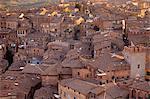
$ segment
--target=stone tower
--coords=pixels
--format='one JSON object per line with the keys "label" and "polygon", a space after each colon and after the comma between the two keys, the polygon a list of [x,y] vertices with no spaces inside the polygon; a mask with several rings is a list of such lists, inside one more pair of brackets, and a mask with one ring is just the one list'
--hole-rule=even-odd
{"label": "stone tower", "polygon": [[146,48],[141,46],[137,47],[139,46],[131,46],[129,47],[125,47],[123,53],[127,62],[129,63],[131,67],[130,72],[130,76],[131,78],[144,77],[145,76],[145,72],[146,58]]}

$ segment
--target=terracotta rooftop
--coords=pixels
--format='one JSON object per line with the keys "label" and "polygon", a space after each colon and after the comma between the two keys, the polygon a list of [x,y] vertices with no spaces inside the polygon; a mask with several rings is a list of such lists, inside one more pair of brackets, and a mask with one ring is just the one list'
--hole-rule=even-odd
{"label": "terracotta rooftop", "polygon": [[[112,99],[112,98],[118,98],[121,97],[124,98],[127,97],[128,94],[130,93],[126,90],[122,88],[119,87],[113,84],[109,85],[108,86],[106,85],[106,87],[109,87],[106,89],[106,97],[110,97],[110,99]],[[106,98],[107,99],[107,98]],[[109,98],[108,99],[109,99]]]}
{"label": "terracotta rooftop", "polygon": [[72,78],[70,79],[66,79],[61,81],[60,84],[65,87],[68,87],[79,92],[80,92],[85,95],[90,94],[88,93],[92,92],[96,94],[99,94],[103,92],[104,90],[104,88],[103,87],[92,83],[77,79]]}
{"label": "terracotta rooftop", "polygon": [[145,81],[141,79],[131,79],[123,81],[122,81],[117,84],[122,87],[127,89],[131,88],[136,89],[143,91],[148,92],[150,93],[150,86],[149,82]]}
{"label": "terracotta rooftop", "polygon": [[53,64],[55,65],[51,65],[42,72],[41,75],[46,75],[51,76],[55,75],[53,76],[58,75],[57,70],[57,64]]}
{"label": "terracotta rooftop", "polygon": [[62,63],[63,67],[77,68],[82,68],[84,65],[81,61],[80,59],[65,59]]}
{"label": "terracotta rooftop", "polygon": [[62,63],[62,66],[65,67],[76,68],[77,67],[78,68],[82,68],[84,65],[81,59],[80,60],[80,56],[78,52],[77,53],[77,49],[73,50],[71,50],[67,53],[66,57]]}
{"label": "terracotta rooftop", "polygon": [[44,70],[48,68],[48,66],[44,66],[40,64],[27,64],[24,68],[22,72],[22,73],[33,74],[41,74],[45,71]]}
{"label": "terracotta rooftop", "polygon": [[112,69],[113,63],[111,55],[109,52],[104,52],[101,56],[91,62],[91,65],[95,68],[100,69],[106,71]]}
{"label": "terracotta rooftop", "polygon": [[122,67],[122,69],[126,68],[127,69],[128,67],[128,70],[130,65],[123,59],[121,59],[125,57],[121,55],[123,54],[120,55],[116,53],[112,53],[106,50],[104,50],[99,57],[93,60],[92,60],[89,62],[90,66],[91,66],[96,69],[99,69],[105,71],[116,70],[120,68],[121,69]]}
{"label": "terracotta rooftop", "polygon": [[9,68],[9,70],[14,71],[22,70],[21,67],[25,67],[26,64],[25,61],[19,61],[12,63],[12,64]]}
{"label": "terracotta rooftop", "polygon": [[135,82],[131,85],[128,87],[140,90],[145,91],[150,93],[150,83],[145,81],[140,81],[142,82],[139,81],[137,82]]}
{"label": "terracotta rooftop", "polygon": [[65,55],[65,52],[64,51],[60,51],[54,50],[56,51],[52,50],[47,50],[44,54],[43,59],[43,63],[50,64],[55,64],[63,60]]}
{"label": "terracotta rooftop", "polygon": [[[6,97],[11,94],[12,95],[19,97],[21,97],[19,96],[24,97],[25,93],[27,95],[30,91],[30,89],[36,85],[40,82],[41,82],[40,78],[36,76],[32,75],[21,74],[21,73],[9,71],[7,72],[3,75],[2,75],[0,84],[0,88],[1,92],[0,93],[0,97],[2,97],[6,96]],[[18,98],[20,99],[22,98]]]}
{"label": "terracotta rooftop", "polygon": [[108,99],[117,99],[115,98],[125,99],[128,95],[129,94],[128,91],[115,85],[111,83],[109,84],[104,85],[106,89],[105,91],[106,92],[99,95],[99,99],[105,99],[103,98]]}
{"label": "terracotta rooftop", "polygon": [[34,98],[37,99],[41,99],[42,98],[47,99],[51,97],[53,97],[54,93],[57,93],[57,88],[52,86],[45,86],[47,87],[43,87],[37,90],[36,91],[34,95]]}

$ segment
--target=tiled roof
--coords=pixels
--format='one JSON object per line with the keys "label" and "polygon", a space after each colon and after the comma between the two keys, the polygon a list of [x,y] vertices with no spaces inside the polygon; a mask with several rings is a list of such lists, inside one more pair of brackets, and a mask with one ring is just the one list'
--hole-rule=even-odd
{"label": "tiled roof", "polygon": [[25,61],[19,61],[12,63],[12,64],[9,68],[9,70],[13,70],[11,71],[17,70],[15,71],[20,70],[20,67],[24,67],[26,65]]}
{"label": "tiled roof", "polygon": [[42,98],[47,99],[54,96],[52,95],[55,93],[57,93],[57,88],[52,86],[45,86],[47,87],[43,87],[37,90],[36,91],[34,95],[34,98],[37,99],[41,99]]}
{"label": "tiled roof", "polygon": [[123,81],[122,81],[118,83],[119,86],[124,87],[129,89],[130,88],[131,88],[143,91],[150,92],[150,86],[149,82],[145,81],[141,79],[131,79]]}
{"label": "tiled roof", "polygon": [[138,81],[133,83],[131,83],[133,84],[128,87],[136,89],[140,90],[145,91],[150,93],[150,84],[148,82],[144,81]]}
{"label": "tiled roof", "polygon": [[70,79],[66,79],[61,81],[60,84],[63,86],[68,87],[79,92],[80,92],[85,95],[90,94],[88,93],[92,92],[96,94],[102,93],[104,90],[104,88],[95,84],[81,80],[72,78]]}
{"label": "tiled roof", "polygon": [[[36,86],[37,84],[41,82],[41,81],[37,76],[31,75],[22,74],[18,72],[7,71],[3,76],[2,74],[2,78],[0,84],[1,88],[0,86],[1,93],[0,91],[0,97],[6,96],[6,97],[10,94],[15,95],[13,96],[17,96],[17,98],[20,97],[24,97],[24,95],[29,93],[31,88]],[[20,99],[22,98],[18,98]]]}
{"label": "tiled roof", "polygon": [[51,76],[55,75],[53,76],[57,75],[56,76],[58,75],[57,70],[57,64],[53,65],[51,65],[47,68],[44,70],[45,71],[40,74],[42,75],[46,75]]}
{"label": "tiled roof", "polygon": [[39,64],[35,65],[37,64],[27,64],[24,68],[22,72],[24,73],[31,74],[41,74],[45,71],[44,70],[48,68],[48,66],[44,66]]}
{"label": "tiled roof", "polygon": [[65,59],[62,63],[63,67],[77,68],[82,68],[84,65],[81,61],[80,59]]}
{"label": "tiled roof", "polygon": [[43,59],[44,57],[43,62],[43,63],[50,64],[55,64],[63,60],[64,56],[65,56],[65,52],[63,51],[59,51],[47,50],[44,54]]}
{"label": "tiled roof", "polygon": [[112,69],[111,65],[112,67],[113,65],[112,58],[110,53],[109,52],[105,52],[102,54],[103,55],[94,60],[91,64],[94,68],[100,69],[106,71]]}

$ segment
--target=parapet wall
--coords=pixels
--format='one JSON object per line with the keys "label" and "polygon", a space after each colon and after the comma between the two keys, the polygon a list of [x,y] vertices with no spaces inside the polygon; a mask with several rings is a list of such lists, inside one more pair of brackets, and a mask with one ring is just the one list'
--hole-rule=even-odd
{"label": "parapet wall", "polygon": [[141,53],[146,52],[147,49],[150,49],[143,46],[134,46],[126,47],[125,45],[124,50],[125,52],[134,53]]}

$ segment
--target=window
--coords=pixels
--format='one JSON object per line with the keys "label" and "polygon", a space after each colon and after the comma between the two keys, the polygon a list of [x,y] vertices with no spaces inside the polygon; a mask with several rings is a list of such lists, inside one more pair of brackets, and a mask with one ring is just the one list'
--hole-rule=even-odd
{"label": "window", "polygon": [[89,77],[88,73],[87,75],[87,79]]}
{"label": "window", "polygon": [[27,62],[30,63],[30,61]]}
{"label": "window", "polygon": [[148,75],[150,75],[150,72],[145,73]]}
{"label": "window", "polygon": [[53,30],[56,32],[57,32],[57,29]]}
{"label": "window", "polygon": [[138,64],[138,70],[140,68],[140,64]]}
{"label": "window", "polygon": [[101,86],[102,84],[101,80],[100,82],[99,82]]}
{"label": "window", "polygon": [[93,95],[92,93],[91,98],[95,98],[96,97],[94,93]]}
{"label": "window", "polygon": [[91,49],[92,48],[88,48],[89,52]]}
{"label": "window", "polygon": [[112,76],[112,80],[116,79],[115,78],[115,76]]}
{"label": "window", "polygon": [[80,72],[78,72],[78,75],[80,75]]}
{"label": "window", "polygon": [[107,83],[110,81],[106,80],[106,84]]}

